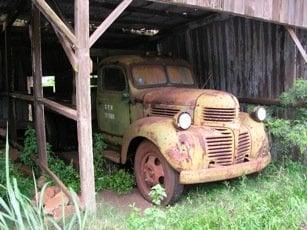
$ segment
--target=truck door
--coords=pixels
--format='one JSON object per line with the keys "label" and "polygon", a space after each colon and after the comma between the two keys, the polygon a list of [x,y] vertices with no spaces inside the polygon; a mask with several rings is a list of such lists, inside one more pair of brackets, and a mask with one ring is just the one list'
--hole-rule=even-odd
{"label": "truck door", "polygon": [[97,98],[97,114],[98,126],[101,131],[110,134],[118,136],[122,136],[128,127],[130,123],[129,100],[129,94],[127,81],[126,74],[123,68],[116,66],[106,66],[101,69],[100,74],[98,81]]}

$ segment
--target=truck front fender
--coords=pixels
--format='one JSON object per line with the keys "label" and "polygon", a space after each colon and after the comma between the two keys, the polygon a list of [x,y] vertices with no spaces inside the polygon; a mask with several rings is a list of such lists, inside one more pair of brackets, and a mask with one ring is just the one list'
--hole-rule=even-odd
{"label": "truck front fender", "polygon": [[187,134],[183,131],[178,131],[174,126],[172,118],[158,117],[147,117],[136,121],[129,127],[123,138],[123,143],[121,151],[121,163],[126,163],[130,144],[136,139],[146,139],[150,141],[158,147],[161,153],[173,168],[179,171],[187,167],[190,163],[191,157],[189,152],[193,150],[194,144],[193,137]]}

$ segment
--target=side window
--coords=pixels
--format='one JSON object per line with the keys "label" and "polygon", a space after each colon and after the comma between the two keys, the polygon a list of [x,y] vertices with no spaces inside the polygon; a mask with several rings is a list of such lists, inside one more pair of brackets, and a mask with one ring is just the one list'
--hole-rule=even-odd
{"label": "side window", "polygon": [[120,68],[112,67],[107,67],[103,69],[102,74],[102,88],[106,90],[115,91],[123,91],[126,87],[126,85],[125,76],[123,72]]}

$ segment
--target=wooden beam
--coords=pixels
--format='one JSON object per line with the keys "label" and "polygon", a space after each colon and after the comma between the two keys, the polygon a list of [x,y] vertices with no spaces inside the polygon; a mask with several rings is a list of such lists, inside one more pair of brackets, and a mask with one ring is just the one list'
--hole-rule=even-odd
{"label": "wooden beam", "polygon": [[[9,123],[10,125],[9,130],[11,139],[13,142],[17,142],[17,138],[16,113],[16,103],[15,99],[10,97],[9,100]],[[15,76],[16,72],[14,60],[13,51],[13,47],[11,47],[10,50],[9,55],[11,60],[10,62],[9,87],[9,91],[12,92],[15,90]]]}
{"label": "wooden beam", "polygon": [[[129,6],[124,12],[131,13],[145,14],[149,16],[154,16],[167,17],[172,19],[175,17],[179,18],[196,19],[198,16],[191,15],[187,14],[187,15],[182,12],[172,12],[168,6],[167,8],[162,10],[151,8],[146,8],[154,3],[151,2],[145,2],[143,3],[147,5],[133,6]],[[114,3],[110,3],[106,1],[101,2],[101,1],[94,0],[92,4],[91,5],[96,8],[114,9],[114,8],[118,5]]]}
{"label": "wooden beam", "polygon": [[8,48],[8,32],[6,29],[4,32],[4,79],[4,90],[7,96],[5,102],[7,106],[7,120],[9,116],[9,108],[8,110],[9,104],[9,96],[8,98],[9,92],[9,71]]}
{"label": "wooden beam", "polygon": [[90,212],[96,212],[95,184],[94,175],[92,139],[91,101],[90,78],[91,66],[90,53],[89,30],[89,0],[75,0],[75,31],[78,44],[76,50],[76,54],[79,64],[79,71],[75,74],[76,84],[76,94],[77,120],[78,144],[81,191],[81,200],[84,204],[86,209]]}
{"label": "wooden beam", "polygon": [[64,116],[71,119],[76,120],[77,120],[77,112],[76,110],[58,103],[48,99],[44,98],[41,98],[37,100],[44,105],[47,108]]}
{"label": "wooden beam", "polygon": [[[60,31],[59,32],[57,28],[52,22],[51,25],[53,28],[57,37],[65,52],[69,60],[74,71],[77,72],[78,70],[78,65],[77,61],[73,47],[67,40]],[[60,8],[55,0],[51,0],[51,2],[50,2],[54,8],[56,13],[70,30],[71,31],[75,30],[71,27],[71,26],[67,21],[64,15],[61,11]]]}
{"label": "wooden beam", "polygon": [[[252,104],[259,105],[273,106],[274,105],[279,106],[283,106],[280,99],[261,98],[251,98],[239,97],[238,99],[240,103]],[[298,103],[293,105],[287,105],[287,107],[294,108],[307,108],[307,104],[303,102]]]}
{"label": "wooden beam", "polygon": [[[65,185],[58,177],[58,176],[51,171],[48,167],[49,166],[47,166],[41,162],[38,162],[39,165],[41,169],[47,173],[52,179],[61,189],[67,196],[70,200],[72,202],[74,201],[74,197],[72,195],[69,191],[69,190]],[[80,204],[81,203],[77,202],[79,205],[80,207]]]}
{"label": "wooden beam", "polygon": [[90,46],[91,48],[94,44],[101,36],[122,13],[130,4],[133,0],[123,0],[112,12],[103,22],[90,37]]}
{"label": "wooden beam", "polygon": [[14,93],[10,93],[10,97],[21,100],[32,102],[34,101],[34,99],[32,95],[29,95],[20,93],[12,92]]}
{"label": "wooden beam", "polygon": [[76,46],[77,44],[76,38],[74,34],[58,16],[52,9],[45,1],[46,0],[32,0],[32,1],[41,12],[47,19],[47,20],[55,26],[57,27],[57,30],[61,32],[69,41],[73,46]]}
{"label": "wooden beam", "polygon": [[307,62],[307,54],[306,52],[295,32],[292,28],[288,27],[286,27],[286,29],[289,33],[292,39],[296,45],[305,62],[306,64]]}
{"label": "wooden beam", "polygon": [[34,102],[35,124],[37,141],[38,145],[38,149],[39,159],[44,165],[48,165],[47,157],[46,144],[45,117],[44,112],[44,106],[40,103],[39,103],[38,99],[43,97],[42,78],[42,64],[41,45],[41,41],[40,18],[40,13],[38,9],[32,4],[32,17],[30,31],[31,44],[32,60],[33,83],[34,95]]}
{"label": "wooden beam", "polygon": [[68,59],[69,60],[72,67],[75,72],[78,72],[78,62],[74,51],[71,44],[67,41],[63,35],[58,31],[57,30],[56,26],[52,24],[53,27],[55,31],[56,36],[57,36],[60,43],[61,44]]}

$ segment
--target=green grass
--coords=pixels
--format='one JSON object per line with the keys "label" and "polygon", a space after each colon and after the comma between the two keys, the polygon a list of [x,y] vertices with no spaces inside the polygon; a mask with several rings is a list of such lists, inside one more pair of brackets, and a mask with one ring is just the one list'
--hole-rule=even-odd
{"label": "green grass", "polygon": [[103,205],[98,212],[98,218],[88,224],[88,229],[199,229],[299,229],[307,224],[307,168],[298,163],[287,160],[285,162],[272,164],[260,174],[240,178],[230,181],[199,185],[188,188],[186,194],[182,196],[181,200],[174,205],[164,208],[153,208],[146,210],[142,215],[140,211],[135,210],[130,213],[120,213],[113,208]]}
{"label": "green grass", "polygon": [[125,212],[104,203],[98,206],[98,211],[96,216],[90,216],[87,221],[85,229],[254,229],[299,229],[307,225],[307,167],[299,163],[288,160],[271,164],[261,173],[228,181],[197,185],[191,186],[187,188],[185,193],[175,205],[162,208],[155,207],[145,210],[143,213],[134,208],[130,213]]}

